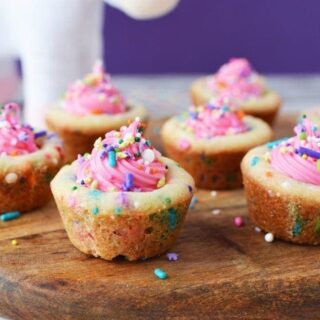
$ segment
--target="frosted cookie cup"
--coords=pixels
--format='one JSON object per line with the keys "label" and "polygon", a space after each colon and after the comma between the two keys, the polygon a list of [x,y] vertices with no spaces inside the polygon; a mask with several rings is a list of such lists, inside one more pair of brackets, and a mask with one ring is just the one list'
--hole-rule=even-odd
{"label": "frosted cookie cup", "polygon": [[277,238],[295,243],[306,244],[320,244],[320,238],[320,171],[320,151],[319,147],[320,135],[318,128],[307,119],[303,118],[295,128],[296,136],[279,140],[251,150],[245,157],[241,165],[248,205],[248,210],[250,217],[255,224],[266,232],[270,232]]}
{"label": "frosted cookie cup", "polygon": [[110,76],[106,72],[101,64],[97,63],[94,67],[93,72],[87,75],[82,81],[78,81],[70,86],[63,100],[49,109],[46,115],[46,122],[49,129],[57,133],[63,141],[65,152],[65,159],[67,163],[71,162],[76,159],[78,154],[83,154],[90,151],[96,139],[104,136],[105,133],[112,130],[117,130],[122,126],[128,124],[128,121],[139,117],[144,121],[147,121],[147,113],[145,107],[132,103],[127,103],[117,88],[112,84]]}
{"label": "frosted cookie cup", "polygon": [[260,119],[249,116],[244,116],[240,113],[224,105],[219,101],[216,101],[216,105],[208,104],[202,107],[191,107],[189,113],[177,116],[170,119],[164,124],[161,133],[163,143],[167,155],[176,161],[193,176],[197,187],[201,188],[217,190],[238,188],[242,186],[242,178],[240,168],[240,162],[247,151],[256,146],[269,141],[272,135],[272,131],[268,125]]}
{"label": "frosted cookie cup", "polygon": [[61,167],[63,160],[63,154],[60,140],[55,136],[49,134],[45,131],[35,131],[31,126],[20,123],[20,107],[13,103],[5,105],[1,110],[0,117],[0,213],[11,211],[18,211],[22,212],[29,211],[42,206],[48,202],[51,198],[50,181]]}
{"label": "frosted cookie cup", "polygon": [[191,86],[190,91],[191,99],[194,105],[203,105],[218,97],[227,93],[235,99],[240,109],[246,114],[261,118],[269,124],[273,123],[281,104],[281,99],[277,93],[271,90],[266,86],[264,78],[254,72],[248,61],[246,59],[236,58],[221,66],[217,73],[213,75],[200,78],[196,80]]}
{"label": "frosted cookie cup", "polygon": [[56,176],[51,185],[54,196],[66,230],[70,239],[74,246],[84,253],[110,260],[118,256],[124,256],[130,261],[150,257],[161,254],[170,248],[176,240],[179,234],[193,193],[194,183],[190,175],[181,168],[172,160],[162,157],[141,134],[141,122],[135,121],[128,127],[122,127],[119,132],[114,131],[107,133],[103,140],[99,139],[96,143],[91,155],[81,157],[70,165],[64,167]]}

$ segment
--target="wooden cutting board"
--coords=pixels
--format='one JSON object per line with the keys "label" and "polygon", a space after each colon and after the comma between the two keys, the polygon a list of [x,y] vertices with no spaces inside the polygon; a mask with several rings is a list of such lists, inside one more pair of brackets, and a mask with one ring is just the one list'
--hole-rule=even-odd
{"label": "wooden cutting board", "polygon": [[[165,255],[150,260],[133,263],[121,260],[109,262],[87,256],[81,253],[71,245],[63,228],[59,215],[53,202],[44,208],[24,215],[17,220],[0,223],[0,315],[15,319],[162,319],[170,318],[183,319],[320,319],[320,247],[313,247],[293,245],[278,240],[272,243],[265,242],[263,233],[257,233],[247,217],[246,204],[242,190],[227,192],[218,192],[214,198],[209,191],[197,191],[198,202],[189,213],[182,233],[177,243],[171,251],[179,254],[179,261],[168,261]],[[293,116],[280,119],[277,125],[277,136],[292,134]],[[153,272],[155,268],[161,268],[167,272],[169,276],[167,280],[161,280],[155,277]],[[243,216],[246,225],[241,228],[234,227],[233,216]],[[150,134],[156,143],[158,121],[154,122]],[[12,239],[17,239],[18,246],[11,245]],[[220,214],[216,215],[211,212],[216,209]]]}

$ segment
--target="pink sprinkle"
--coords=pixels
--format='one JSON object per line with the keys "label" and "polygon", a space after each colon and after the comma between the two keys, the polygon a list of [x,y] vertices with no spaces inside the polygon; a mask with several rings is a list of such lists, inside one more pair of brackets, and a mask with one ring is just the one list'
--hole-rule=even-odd
{"label": "pink sprinkle", "polygon": [[178,145],[181,150],[185,150],[189,149],[191,145],[189,141],[185,139],[184,140],[183,138],[179,140]]}
{"label": "pink sprinkle", "polygon": [[75,207],[76,203],[76,199],[74,197],[70,197],[68,200],[68,204],[71,208]]}
{"label": "pink sprinkle", "polygon": [[236,227],[241,227],[245,224],[244,223],[243,219],[239,216],[238,216],[234,218],[234,223]]}
{"label": "pink sprinkle", "polygon": [[168,260],[171,261],[177,261],[178,259],[178,254],[176,253],[167,253],[166,255]]}

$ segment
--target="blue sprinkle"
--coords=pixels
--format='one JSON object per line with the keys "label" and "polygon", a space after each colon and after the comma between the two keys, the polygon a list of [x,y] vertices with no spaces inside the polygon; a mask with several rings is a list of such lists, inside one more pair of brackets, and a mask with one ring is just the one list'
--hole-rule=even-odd
{"label": "blue sprinkle", "polygon": [[110,167],[115,167],[116,165],[116,154],[114,150],[110,150],[108,153],[108,160]]}
{"label": "blue sprinkle", "polygon": [[290,138],[286,137],[284,138],[270,142],[266,144],[267,148],[270,149],[271,149],[277,146],[288,139]]}
{"label": "blue sprinkle", "polygon": [[116,215],[120,215],[122,211],[122,209],[118,207],[119,208],[115,208],[114,211],[114,212]]}
{"label": "blue sprinkle", "polygon": [[154,271],[155,276],[162,280],[168,279],[167,278],[168,276],[166,272],[159,268],[156,268]]}
{"label": "blue sprinkle", "polygon": [[0,220],[3,221],[7,221],[15,219],[19,217],[20,217],[21,213],[18,211],[10,211],[12,212],[7,212],[0,215]]}
{"label": "blue sprinkle", "polygon": [[99,198],[101,195],[102,197],[103,191],[101,191],[97,189],[91,189],[90,191],[89,189],[89,193],[88,191],[90,197],[95,198]]}
{"label": "blue sprinkle", "polygon": [[176,228],[177,224],[177,217],[176,210],[174,208],[170,208],[169,211],[169,229],[173,230],[174,229]]}
{"label": "blue sprinkle", "polygon": [[127,173],[125,177],[125,186],[126,190],[131,190],[133,187],[133,181],[134,177],[132,173]]}
{"label": "blue sprinkle", "polygon": [[47,131],[43,130],[39,131],[34,134],[35,138],[36,139],[37,139],[46,135],[47,135]]}
{"label": "blue sprinkle", "polygon": [[251,163],[250,161],[251,166],[256,166],[260,160],[261,159],[257,156],[255,156],[251,159]]}
{"label": "blue sprinkle", "polygon": [[99,213],[99,209],[100,208],[96,207],[92,209],[92,213],[93,215],[97,215]]}
{"label": "blue sprinkle", "polygon": [[197,197],[193,196],[190,203],[189,208],[189,209],[193,209],[195,206],[195,205],[198,201]]}
{"label": "blue sprinkle", "polygon": [[190,193],[194,190],[193,189],[191,185],[188,185],[188,189]]}

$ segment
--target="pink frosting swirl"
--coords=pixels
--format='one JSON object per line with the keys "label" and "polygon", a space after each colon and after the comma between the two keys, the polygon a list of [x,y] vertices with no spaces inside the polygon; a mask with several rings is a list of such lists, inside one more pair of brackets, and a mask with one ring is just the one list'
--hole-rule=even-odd
{"label": "pink frosting swirl", "polygon": [[[0,116],[0,151],[1,155],[8,155],[12,156],[28,154],[38,150],[38,147],[36,143],[36,135],[33,130],[31,126],[21,123],[20,106],[14,103],[9,103],[4,106],[1,111]],[[40,137],[42,134],[40,131]]]}
{"label": "pink frosting swirl", "polygon": [[320,132],[317,126],[313,124],[310,120],[304,116],[295,128],[296,136],[292,137],[277,144],[273,148],[271,152],[271,165],[274,169],[295,180],[316,185],[320,185]]}
{"label": "pink frosting swirl", "polygon": [[211,89],[217,94],[224,93],[228,93],[237,99],[241,100],[245,100],[249,99],[253,97],[260,97],[264,90],[264,86],[263,82],[256,72],[254,72],[250,64],[246,59],[242,58],[233,58],[227,63],[221,66],[217,73],[212,76],[209,80],[208,84]]}
{"label": "pink frosting swirl", "polygon": [[121,127],[119,131],[112,131],[106,134],[104,139],[99,138],[95,143],[92,153],[79,157],[76,164],[77,168],[77,182],[83,185],[105,191],[151,191],[161,187],[165,184],[165,179],[168,167],[159,160],[160,153],[151,146],[150,142],[142,136],[143,125],[137,120],[126,126]]}
{"label": "pink frosting swirl", "polygon": [[125,100],[118,89],[112,84],[110,76],[106,73],[102,64],[97,62],[93,68],[93,72],[87,75],[82,81],[78,81],[71,85],[66,93],[65,99],[63,101],[65,109],[71,113],[76,115],[83,116],[93,114],[115,114],[125,112],[127,109],[127,105]]}
{"label": "pink frosting swirl", "polygon": [[224,103],[224,98],[219,98],[204,106],[197,107],[191,106],[189,111],[189,115],[186,120],[184,126],[198,138],[210,138],[214,137],[241,133],[249,130],[249,128],[243,119],[243,113],[240,111],[233,108]]}

